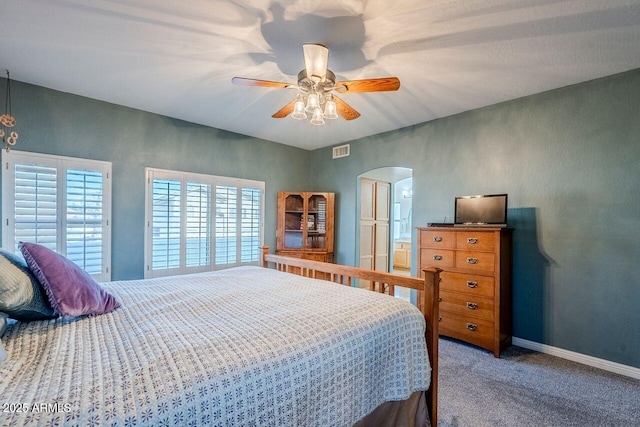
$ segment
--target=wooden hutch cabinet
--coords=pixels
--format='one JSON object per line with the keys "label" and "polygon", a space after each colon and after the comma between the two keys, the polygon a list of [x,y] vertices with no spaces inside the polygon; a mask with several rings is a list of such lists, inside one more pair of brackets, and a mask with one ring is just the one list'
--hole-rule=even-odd
{"label": "wooden hutch cabinet", "polygon": [[440,335],[452,337],[484,348],[493,352],[495,357],[500,357],[500,351],[511,344],[512,303],[511,266],[512,230],[507,228],[463,227],[428,227],[418,228],[419,266],[421,270],[426,267],[437,267],[442,269],[440,287]]}
{"label": "wooden hutch cabinet", "polygon": [[278,192],[277,232],[276,253],[283,255],[325,262],[333,262],[334,224],[334,193],[304,192]]}

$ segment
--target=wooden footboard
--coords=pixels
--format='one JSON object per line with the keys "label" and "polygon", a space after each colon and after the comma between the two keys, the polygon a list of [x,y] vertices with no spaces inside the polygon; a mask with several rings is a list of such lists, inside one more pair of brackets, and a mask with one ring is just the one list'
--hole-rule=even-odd
{"label": "wooden footboard", "polygon": [[427,326],[425,335],[431,367],[431,385],[427,393],[427,405],[432,426],[437,426],[437,395],[438,373],[438,325],[439,277],[440,269],[434,268],[427,268],[423,270],[423,279],[396,275],[353,267],[275,255],[268,253],[268,246],[262,246],[262,265],[267,268],[272,262],[277,270],[295,273],[304,276],[314,278],[321,278],[345,285],[351,286],[354,279],[368,280],[371,290],[394,295],[395,286],[418,290],[418,306],[425,317]]}

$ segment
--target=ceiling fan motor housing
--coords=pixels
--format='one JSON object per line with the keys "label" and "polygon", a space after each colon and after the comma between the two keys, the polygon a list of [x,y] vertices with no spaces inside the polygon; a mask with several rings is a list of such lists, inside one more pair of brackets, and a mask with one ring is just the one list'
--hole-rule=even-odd
{"label": "ceiling fan motor housing", "polygon": [[335,88],[335,74],[331,70],[327,69],[324,78],[321,80],[314,76],[314,77],[309,78],[305,68],[298,73],[298,88],[306,94],[315,92],[319,94],[323,94],[329,92]]}

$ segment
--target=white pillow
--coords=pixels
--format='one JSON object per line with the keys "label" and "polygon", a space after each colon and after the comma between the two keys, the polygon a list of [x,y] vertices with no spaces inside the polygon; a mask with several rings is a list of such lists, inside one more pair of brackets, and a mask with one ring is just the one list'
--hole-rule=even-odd
{"label": "white pillow", "polygon": [[3,346],[2,343],[1,338],[5,331],[7,326],[7,314],[3,313],[0,313],[0,363],[1,363],[6,359],[7,355],[6,351]]}

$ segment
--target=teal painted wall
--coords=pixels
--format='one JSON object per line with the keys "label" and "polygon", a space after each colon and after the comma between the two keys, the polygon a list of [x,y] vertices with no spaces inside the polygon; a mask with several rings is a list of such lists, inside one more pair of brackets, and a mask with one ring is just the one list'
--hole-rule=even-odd
{"label": "teal painted wall", "polygon": [[356,249],[356,177],[366,171],[384,166],[400,166],[413,168],[413,219],[415,227],[452,218],[455,195],[509,193],[509,225],[514,228],[513,284],[514,336],[640,368],[640,155],[640,69],[629,72],[508,102],[351,142],[351,157],[331,160],[331,147],[311,152],[310,175],[318,189],[337,192],[336,259],[338,263],[354,265]]}
{"label": "teal painted wall", "polygon": [[637,196],[640,179],[640,69],[618,75],[525,98],[351,142],[351,157],[331,161],[331,148],[311,152],[22,83],[12,81],[13,114],[18,118],[19,150],[113,161],[113,196],[112,273],[113,280],[143,278],[144,170],[145,166],[266,181],[265,243],[275,247],[276,191],[314,188],[337,193],[336,262],[355,264],[356,177],[363,172],[383,166],[402,166],[414,169],[413,225],[417,226],[452,216],[455,195],[509,192],[509,222],[514,230],[514,336],[640,368],[640,238],[640,200]]}
{"label": "teal painted wall", "polygon": [[[265,217],[265,242],[275,249],[275,240],[277,191],[288,190],[308,187],[309,151],[303,150],[128,108],[18,82],[12,81],[12,111],[18,122],[17,129],[20,135],[16,150],[101,160],[112,162],[112,280],[143,278],[144,269],[144,217],[145,167],[150,167],[265,181],[266,192]],[[6,80],[0,79],[1,96],[3,100]]]}

